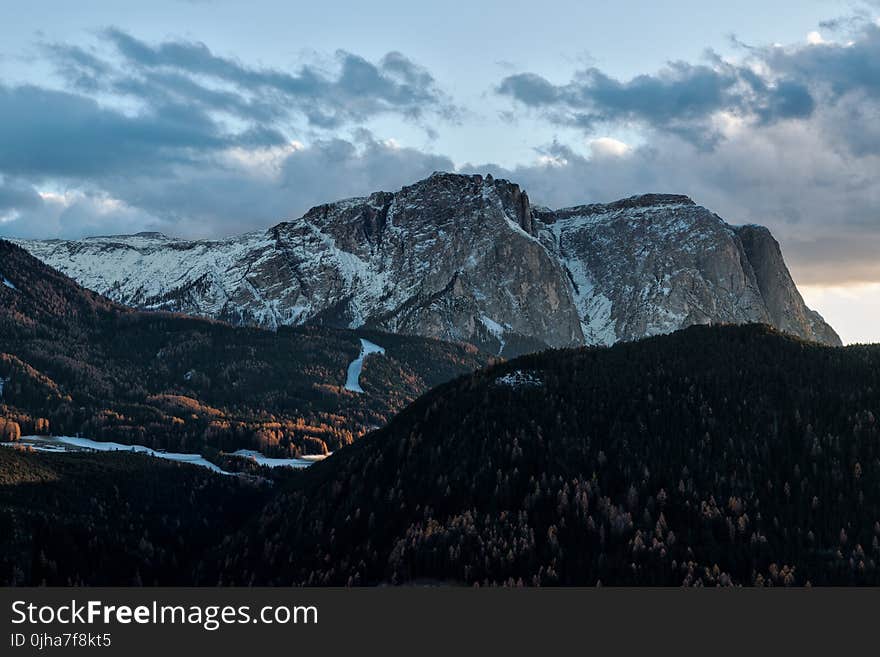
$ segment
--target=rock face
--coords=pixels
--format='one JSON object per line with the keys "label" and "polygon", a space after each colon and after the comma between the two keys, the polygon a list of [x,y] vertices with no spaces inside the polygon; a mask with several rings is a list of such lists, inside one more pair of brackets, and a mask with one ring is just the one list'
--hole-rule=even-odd
{"label": "rock face", "polygon": [[648,194],[608,204],[553,210],[534,207],[518,185],[488,177],[439,173],[395,193],[383,192],[315,207],[298,220],[280,223],[267,231],[216,241],[185,241],[153,233],[68,241],[19,241],[29,252],[90,288],[133,307],[164,309],[269,327],[310,323],[341,327],[362,327],[473,343],[488,351],[510,356],[540,348],[612,343],[672,331],[692,324],[765,322],[810,340],[839,345],[839,338],[818,314],[805,307],[769,231],[753,226],[735,228],[684,196]]}
{"label": "rock face", "polygon": [[768,312],[770,323],[784,331],[798,335],[811,337],[817,341],[828,344],[840,344],[840,338],[816,311],[807,308],[785,265],[778,242],[773,238],[769,230],[762,226],[748,225],[737,228],[737,234],[741,240],[753,270]]}
{"label": "rock face", "polygon": [[554,211],[533,208],[540,239],[565,267],[571,281],[585,339],[588,344],[606,344],[669,332],[694,324],[721,323],[766,323],[804,338],[828,344],[841,344],[837,335],[818,314],[806,307],[782,259],[780,248],[766,228],[754,226],[734,227],[685,196],[649,194],[611,203],[575,207]]}

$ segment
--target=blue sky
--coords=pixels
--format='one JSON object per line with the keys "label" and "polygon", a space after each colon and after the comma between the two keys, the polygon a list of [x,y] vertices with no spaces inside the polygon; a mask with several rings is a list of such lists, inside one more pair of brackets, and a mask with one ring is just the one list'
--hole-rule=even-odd
{"label": "blue sky", "polygon": [[491,171],[523,183],[534,202],[555,206],[610,199],[650,191],[686,193],[733,223],[762,223],[774,230],[803,294],[850,340],[880,340],[880,190],[875,182],[880,172],[880,5],[860,2],[531,2],[256,2],[155,0],[149,3],[91,2],[21,2],[0,25],[0,235],[52,238],[151,230],[186,236],[213,236],[266,227],[322,201],[394,188],[440,169]]}

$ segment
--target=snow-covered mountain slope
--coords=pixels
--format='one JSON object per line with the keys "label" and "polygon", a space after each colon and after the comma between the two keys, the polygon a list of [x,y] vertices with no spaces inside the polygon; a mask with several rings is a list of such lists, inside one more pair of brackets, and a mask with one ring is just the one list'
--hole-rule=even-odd
{"label": "snow-covered mountain slope", "polygon": [[815,313],[806,308],[782,260],[778,245],[764,228],[731,226],[684,196],[645,195],[605,205],[591,205],[554,211],[531,207],[527,195],[515,183],[481,176],[438,173],[394,193],[383,192],[315,207],[299,219],[279,224],[265,232],[212,241],[185,241],[152,233],[68,241],[19,241],[29,252],[90,288],[130,306],[163,309],[270,327],[310,323],[352,328],[361,326],[473,343],[491,352],[512,355],[544,347],[611,343],[675,330],[699,322],[765,322],[808,339],[839,345],[835,332]]}

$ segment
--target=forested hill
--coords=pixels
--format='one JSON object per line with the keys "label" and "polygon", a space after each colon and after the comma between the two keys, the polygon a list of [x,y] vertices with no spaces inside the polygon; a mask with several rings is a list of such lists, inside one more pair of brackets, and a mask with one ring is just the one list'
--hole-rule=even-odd
{"label": "forested hill", "polygon": [[388,426],[303,473],[298,482],[276,498],[225,554],[223,581],[242,583],[328,585],[431,582],[544,585],[880,584],[880,347],[829,348],[787,337],[763,326],[721,327],[693,327],[671,335],[600,349],[563,350],[523,357],[439,387],[403,411]]}
{"label": "forested hill", "polygon": [[216,554],[216,548],[262,506],[272,491],[272,486],[256,484],[252,478],[216,475],[207,469],[125,452],[60,454],[33,453],[0,447],[0,585],[64,586],[211,585],[222,583],[213,578],[217,567],[205,560]]}
{"label": "forested hill", "polygon": [[[166,313],[137,312],[118,305],[83,288],[7,241],[0,240],[0,441],[29,433],[75,434],[180,451],[249,447],[278,457],[335,450],[385,422],[408,403],[433,386],[486,364],[487,358],[472,347],[423,338],[319,328],[266,331]],[[385,356],[370,356],[360,377],[363,394],[345,390],[347,367],[361,350],[360,337],[366,337],[385,348]]]}

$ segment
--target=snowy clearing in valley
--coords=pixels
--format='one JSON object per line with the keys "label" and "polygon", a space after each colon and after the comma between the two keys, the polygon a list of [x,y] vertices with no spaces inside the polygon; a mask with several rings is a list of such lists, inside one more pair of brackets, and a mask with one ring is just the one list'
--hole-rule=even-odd
{"label": "snowy clearing in valley", "polygon": [[129,445],[112,442],[95,441],[83,438],[63,436],[58,437],[24,436],[17,443],[2,443],[14,447],[18,445],[32,447],[39,451],[53,451],[58,452],[84,450],[103,452],[125,451],[145,454],[157,458],[196,465],[207,468],[220,474],[234,474],[225,471],[198,454],[176,453],[158,451],[141,445]]}
{"label": "snowy clearing in valley", "polygon": [[304,468],[319,460],[323,460],[324,455],[316,456],[306,456],[299,458],[275,458],[267,457],[257,451],[244,449],[240,449],[232,453],[233,456],[252,459],[262,466],[266,466],[271,468],[280,467]]}
{"label": "snowy clearing in valley", "polygon": [[[18,442],[4,442],[0,444],[7,447],[27,447],[42,452],[68,452],[86,450],[105,452],[125,451],[145,454],[157,458],[204,467],[219,474],[234,475],[235,473],[227,472],[198,454],[165,452],[138,445],[129,445],[112,442],[96,441],[84,438],[61,436],[62,437],[23,436]],[[241,449],[231,454],[235,456],[253,459],[259,464],[271,467],[279,467],[284,466],[304,469],[325,456],[296,458],[269,458],[257,451]]]}

